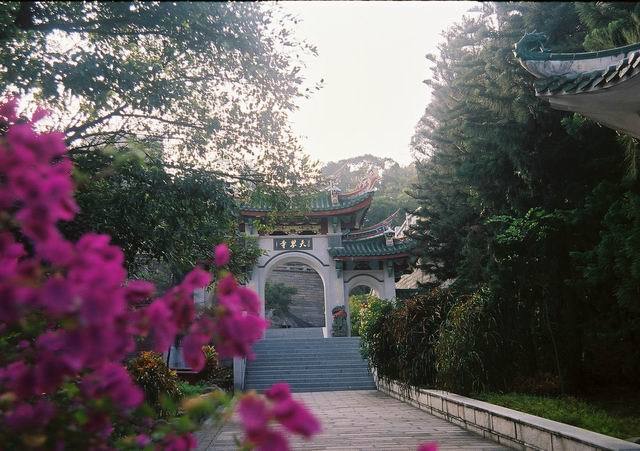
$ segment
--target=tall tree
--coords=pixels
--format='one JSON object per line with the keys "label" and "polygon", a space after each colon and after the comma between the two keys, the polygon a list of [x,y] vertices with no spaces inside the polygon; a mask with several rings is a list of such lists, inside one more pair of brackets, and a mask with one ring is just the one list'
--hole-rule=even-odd
{"label": "tall tree", "polygon": [[171,159],[188,160],[226,172],[283,185],[312,171],[309,161],[298,159],[300,149],[288,126],[287,115],[295,106],[296,99],[309,93],[302,89],[302,55],[316,52],[313,47],[297,40],[291,32],[292,19],[273,5],[257,3],[213,2],[0,2],[0,86],[3,91],[37,99],[56,111],[54,126],[65,131],[73,155],[87,153],[105,145],[124,145],[133,138],[162,144],[171,150]]}
{"label": "tall tree", "polygon": [[[413,194],[419,201],[422,220],[413,233],[418,240],[422,265],[443,280],[452,278],[454,290],[462,297],[472,293],[490,293],[486,307],[499,322],[509,360],[486,356],[489,362],[501,361],[505,368],[499,380],[490,381],[493,385],[541,373],[556,374],[561,389],[578,389],[597,380],[605,382],[601,363],[620,365],[628,382],[640,374],[640,366],[622,357],[637,354],[639,314],[630,301],[630,293],[640,287],[634,275],[637,225],[635,195],[625,194],[627,190],[637,191],[637,182],[625,180],[625,150],[615,132],[574,115],[551,109],[548,103],[536,98],[531,77],[512,55],[513,45],[524,33],[535,29],[547,32],[553,50],[574,52],[595,46],[595,37],[607,34],[594,28],[617,20],[629,25],[637,19],[636,6],[612,4],[593,6],[570,3],[509,3],[484,3],[480,14],[451,28],[433,61],[432,99],[417,127],[413,143],[418,156],[419,181]],[[605,359],[600,353],[604,342],[621,350]],[[602,15],[601,20],[586,21],[585,9]],[[631,32],[624,34],[619,26],[611,36],[635,36]],[[483,334],[486,330],[469,330],[464,333]],[[601,41],[618,45],[626,41]]]}

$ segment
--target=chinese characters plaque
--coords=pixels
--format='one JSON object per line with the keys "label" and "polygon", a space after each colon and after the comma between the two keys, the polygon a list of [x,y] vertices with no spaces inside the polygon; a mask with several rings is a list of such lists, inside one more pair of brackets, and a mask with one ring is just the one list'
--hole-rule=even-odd
{"label": "chinese characters plaque", "polygon": [[312,238],[280,238],[278,239],[274,239],[274,250],[308,250],[313,249],[313,245]]}

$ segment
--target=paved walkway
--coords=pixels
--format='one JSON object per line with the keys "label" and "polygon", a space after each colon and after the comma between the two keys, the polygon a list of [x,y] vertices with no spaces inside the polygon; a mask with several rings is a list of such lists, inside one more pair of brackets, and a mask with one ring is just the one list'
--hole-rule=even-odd
{"label": "paved walkway", "polygon": [[[448,422],[388,396],[378,391],[364,391],[351,391],[299,393],[294,394],[319,417],[324,431],[308,442],[296,437],[291,443],[291,449],[298,450],[415,450],[420,443],[436,441],[440,450],[504,450],[507,449]],[[199,451],[210,450],[235,450],[234,436],[243,437],[237,423],[229,422],[216,437],[216,431],[206,429],[198,433]]]}

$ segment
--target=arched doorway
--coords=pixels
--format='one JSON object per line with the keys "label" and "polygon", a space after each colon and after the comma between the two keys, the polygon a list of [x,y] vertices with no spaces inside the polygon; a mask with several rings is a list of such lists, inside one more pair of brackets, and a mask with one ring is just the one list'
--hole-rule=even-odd
{"label": "arched doorway", "polygon": [[270,320],[272,329],[303,328],[322,328],[326,327],[325,292],[324,281],[318,272],[309,265],[301,261],[288,259],[270,267],[265,279],[265,317]]}

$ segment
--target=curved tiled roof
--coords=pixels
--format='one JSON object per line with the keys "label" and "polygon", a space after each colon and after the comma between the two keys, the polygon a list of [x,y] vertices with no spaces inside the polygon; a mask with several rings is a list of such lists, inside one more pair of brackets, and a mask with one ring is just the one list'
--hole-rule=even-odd
{"label": "curved tiled roof", "polygon": [[624,46],[603,50],[588,52],[555,53],[543,48],[547,38],[545,33],[531,32],[533,33],[526,33],[514,46],[514,53],[517,58],[525,60],[548,61],[573,61],[595,59],[629,53],[636,50],[640,50],[640,43],[636,43]]}
{"label": "curved tiled roof", "polygon": [[640,51],[636,51],[625,58],[618,65],[612,65],[605,69],[579,73],[552,76],[536,80],[534,83],[537,95],[542,96],[573,94],[585,92],[591,92],[610,87],[636,76],[640,73]]}
{"label": "curved tiled roof", "polygon": [[415,247],[415,242],[412,240],[403,240],[401,241],[395,240],[393,246],[386,246],[385,237],[378,236],[373,238],[354,241],[343,241],[343,246],[330,249],[329,253],[333,258],[350,257],[385,257],[407,255],[411,249]]}
{"label": "curved tiled roof", "polygon": [[343,240],[360,240],[382,235],[388,229],[390,225],[397,216],[401,209],[398,209],[388,217],[382,221],[374,225],[359,229],[359,230],[349,232],[343,235]]}
{"label": "curved tiled roof", "polygon": [[[310,211],[315,212],[332,211],[346,209],[354,206],[364,201],[373,197],[373,192],[364,193],[356,196],[338,196],[339,201],[337,205],[333,205],[331,202],[331,197],[329,192],[319,192],[310,199],[306,208]],[[273,210],[269,205],[257,203],[259,204],[243,205],[240,208],[241,212],[267,212]]]}

